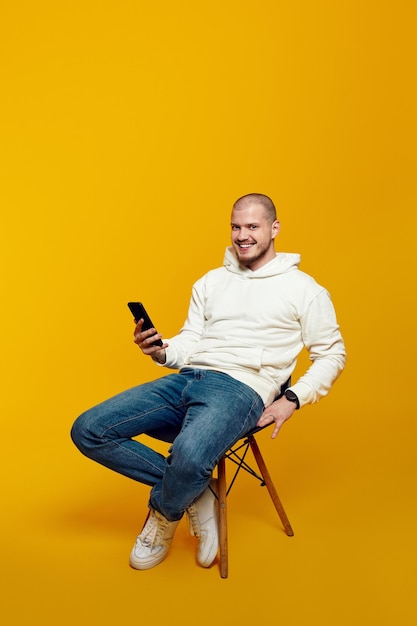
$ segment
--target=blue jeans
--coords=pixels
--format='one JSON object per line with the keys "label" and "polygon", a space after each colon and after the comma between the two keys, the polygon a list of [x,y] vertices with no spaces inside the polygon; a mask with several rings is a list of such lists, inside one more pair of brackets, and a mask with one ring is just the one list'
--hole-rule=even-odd
{"label": "blue jeans", "polygon": [[[264,408],[263,401],[256,391],[226,374],[208,370],[185,368],[179,372],[136,387],[115,396],[82,414],[74,423],[71,433],[73,441],[82,453],[107,467],[144,484],[152,486],[149,505],[171,521],[179,520],[187,508],[196,501],[208,484],[213,470],[224,453],[231,445],[255,426]],[[172,444],[166,457],[133,438],[143,434]]]}

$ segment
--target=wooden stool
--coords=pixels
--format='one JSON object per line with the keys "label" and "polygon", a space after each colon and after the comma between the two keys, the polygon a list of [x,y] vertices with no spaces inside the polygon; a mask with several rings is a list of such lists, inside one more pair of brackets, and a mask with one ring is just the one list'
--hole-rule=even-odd
{"label": "wooden stool", "polygon": [[[262,429],[258,428],[252,431],[230,448],[220,460],[217,467],[218,483],[219,527],[220,563],[220,574],[222,578],[228,578],[228,542],[227,519],[227,497],[241,469],[245,470],[260,481],[262,486],[266,486],[273,503],[283,525],[285,531],[288,536],[293,536],[294,533],[271,478],[254,435]],[[228,488],[227,486],[226,475],[226,459],[228,459],[238,466]],[[245,461],[246,453],[250,447],[260,472],[260,477]]]}

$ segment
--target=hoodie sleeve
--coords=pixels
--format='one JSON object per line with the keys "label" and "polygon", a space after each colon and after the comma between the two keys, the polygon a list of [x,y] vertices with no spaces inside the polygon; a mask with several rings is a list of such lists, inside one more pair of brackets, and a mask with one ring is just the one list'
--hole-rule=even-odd
{"label": "hoodie sleeve", "polygon": [[203,332],[205,319],[204,313],[205,287],[205,276],[194,283],[186,321],[178,334],[172,338],[164,340],[169,344],[166,350],[166,361],[163,366],[173,369],[179,369],[187,363],[187,358],[190,353],[199,340]]}
{"label": "hoodie sleeve", "polygon": [[300,406],[316,402],[328,393],[331,387],[344,368],[346,359],[346,351],[336,318],[334,307],[327,291],[323,289],[311,302],[300,319],[304,344],[309,352],[312,364],[307,371],[291,388],[299,399]]}

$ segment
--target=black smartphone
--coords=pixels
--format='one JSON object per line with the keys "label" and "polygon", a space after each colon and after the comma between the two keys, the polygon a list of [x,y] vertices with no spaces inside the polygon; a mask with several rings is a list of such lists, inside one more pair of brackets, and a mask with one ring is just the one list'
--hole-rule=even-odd
{"label": "black smartphone", "polygon": [[[141,302],[129,302],[128,306],[136,322],[142,319],[144,320],[142,330],[147,330],[151,328],[155,328],[155,327],[147,313],[145,308]],[[163,344],[162,340],[158,339],[150,345],[155,345],[162,346]]]}

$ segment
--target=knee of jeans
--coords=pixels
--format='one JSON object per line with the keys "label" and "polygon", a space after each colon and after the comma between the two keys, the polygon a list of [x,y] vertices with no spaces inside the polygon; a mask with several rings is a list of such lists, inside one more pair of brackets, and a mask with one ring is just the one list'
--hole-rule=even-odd
{"label": "knee of jeans", "polygon": [[71,429],[70,434],[72,440],[75,445],[81,452],[86,453],[90,449],[97,445],[99,438],[94,432],[91,427],[90,421],[88,418],[88,412],[79,416],[75,421]]}
{"label": "knee of jeans", "polygon": [[176,449],[174,445],[173,452],[167,459],[167,468],[172,467],[178,480],[191,483],[197,480],[203,482],[209,480],[210,477],[216,464],[204,455],[200,454],[200,450]]}
{"label": "knee of jeans", "polygon": [[70,436],[73,442],[76,446],[78,448],[80,448],[83,437],[83,428],[81,422],[81,417],[83,416],[79,416],[73,424],[70,432]]}

